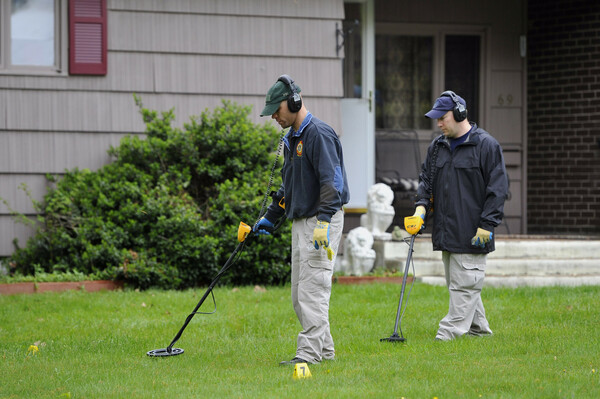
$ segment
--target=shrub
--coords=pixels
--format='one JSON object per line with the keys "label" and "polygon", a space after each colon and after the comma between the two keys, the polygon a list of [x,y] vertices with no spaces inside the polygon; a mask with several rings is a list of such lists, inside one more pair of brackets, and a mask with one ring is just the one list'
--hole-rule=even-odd
{"label": "shrub", "polygon": [[[48,176],[54,186],[37,205],[40,212],[36,234],[29,239],[25,248],[17,248],[9,260],[13,273],[34,274],[36,270],[48,273],[58,272],[101,273],[123,280],[129,285],[141,288],[157,287],[181,289],[210,283],[237,245],[237,230],[240,220],[252,225],[258,218],[275,160],[279,134],[271,125],[254,125],[248,118],[251,108],[225,101],[211,113],[207,110],[180,129],[172,126],[174,111],[160,113],[143,108],[140,100],[136,98],[147,127],[145,138],[130,135],[122,139],[119,146],[108,151],[114,160],[97,171],[72,169],[59,178]],[[289,223],[285,223],[273,237],[258,237],[245,246],[245,253],[220,281],[232,284],[280,284],[286,282],[290,274],[289,257],[290,231]],[[273,177],[273,190],[280,185],[279,161]]]}

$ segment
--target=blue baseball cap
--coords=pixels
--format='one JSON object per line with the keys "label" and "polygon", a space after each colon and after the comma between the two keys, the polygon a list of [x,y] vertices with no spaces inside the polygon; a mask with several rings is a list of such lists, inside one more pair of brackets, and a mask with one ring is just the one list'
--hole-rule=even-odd
{"label": "blue baseball cap", "polygon": [[[425,114],[425,116],[432,119],[436,119],[440,118],[444,115],[449,111],[453,110],[455,106],[454,100],[450,96],[444,95],[437,98],[431,110]],[[456,94],[456,97],[460,103],[461,103],[466,107],[466,103],[464,99]]]}

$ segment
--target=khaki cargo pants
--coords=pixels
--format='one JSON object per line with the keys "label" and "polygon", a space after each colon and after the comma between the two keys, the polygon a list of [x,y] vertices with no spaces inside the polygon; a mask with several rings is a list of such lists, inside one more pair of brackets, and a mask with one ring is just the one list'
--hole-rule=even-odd
{"label": "khaki cargo pants", "polygon": [[[335,256],[331,262],[327,257],[327,252],[321,248],[316,251],[313,240],[313,232],[317,222],[316,216],[311,218],[295,219],[292,225],[292,258],[291,293],[294,310],[303,329],[298,335],[296,356],[312,363],[317,363],[324,359],[333,359],[335,355],[333,339],[330,332],[329,315],[329,305]],[[343,227],[343,211],[339,210],[332,218],[329,228],[329,239],[331,247],[337,255]]]}
{"label": "khaki cargo pants", "polygon": [[487,254],[460,254],[443,251],[442,258],[445,269],[446,282],[449,292],[449,313],[440,321],[436,339],[449,340],[466,334],[479,336],[492,333],[485,315],[485,310],[480,296],[484,281]]}

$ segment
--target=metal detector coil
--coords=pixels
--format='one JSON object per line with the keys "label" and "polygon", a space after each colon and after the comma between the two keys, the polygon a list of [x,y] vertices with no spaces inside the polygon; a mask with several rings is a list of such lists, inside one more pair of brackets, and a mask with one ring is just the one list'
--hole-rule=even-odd
{"label": "metal detector coil", "polygon": [[155,349],[147,352],[147,355],[153,357],[158,357],[173,356],[181,354],[185,351],[184,350],[180,348],[164,348],[162,349]]}

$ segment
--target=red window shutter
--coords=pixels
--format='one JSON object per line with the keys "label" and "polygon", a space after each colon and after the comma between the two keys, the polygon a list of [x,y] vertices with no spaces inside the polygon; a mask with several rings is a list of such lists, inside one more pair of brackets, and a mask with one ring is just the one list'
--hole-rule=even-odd
{"label": "red window shutter", "polygon": [[107,17],[106,0],[69,0],[69,73],[81,75],[106,75],[107,71]]}

